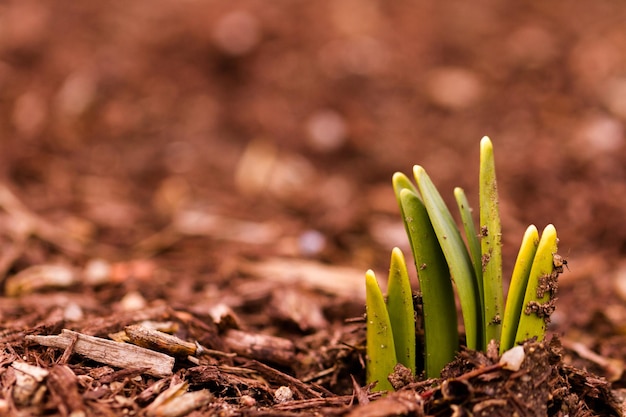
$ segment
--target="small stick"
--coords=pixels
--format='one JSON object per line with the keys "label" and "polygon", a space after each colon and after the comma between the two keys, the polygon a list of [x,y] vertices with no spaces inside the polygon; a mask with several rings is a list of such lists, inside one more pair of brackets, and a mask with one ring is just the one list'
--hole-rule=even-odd
{"label": "small stick", "polygon": [[64,329],[60,335],[51,336],[27,335],[26,339],[44,346],[66,349],[75,341],[73,351],[92,360],[119,368],[126,369],[143,369],[145,374],[157,377],[164,377],[172,375],[175,360],[171,356],[133,345],[90,336]]}
{"label": "small stick", "polygon": [[193,343],[185,341],[175,336],[140,325],[130,325],[125,327],[125,332],[130,342],[135,345],[165,353],[178,357],[185,357],[195,355],[197,350],[197,345]]}

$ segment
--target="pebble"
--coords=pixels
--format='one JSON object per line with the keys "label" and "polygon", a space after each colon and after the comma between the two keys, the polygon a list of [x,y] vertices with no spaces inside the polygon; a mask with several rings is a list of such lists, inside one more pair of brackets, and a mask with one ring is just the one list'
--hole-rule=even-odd
{"label": "pebble", "polygon": [[282,386],[278,388],[277,389],[274,394],[275,400],[278,403],[282,403],[293,400],[293,393],[291,389],[286,386]]}
{"label": "pebble", "polygon": [[510,349],[503,353],[498,364],[502,364],[503,369],[509,370],[515,372],[519,370],[525,358],[525,354],[523,346],[519,345]]}
{"label": "pebble", "polygon": [[239,399],[239,404],[244,407],[251,407],[255,406],[257,402],[254,398],[249,395],[242,395]]}

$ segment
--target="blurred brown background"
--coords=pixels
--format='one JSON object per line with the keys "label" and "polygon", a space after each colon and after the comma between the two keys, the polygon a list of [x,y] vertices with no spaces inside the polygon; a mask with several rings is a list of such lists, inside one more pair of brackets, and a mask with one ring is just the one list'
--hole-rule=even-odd
{"label": "blurred brown background", "polygon": [[406,1],[343,0],[310,2],[296,0],[252,1],[120,1],[94,2],[14,0],[0,3],[0,178],[28,207],[46,218],[89,234],[95,241],[129,248],[169,223],[184,208],[275,226],[281,231],[251,253],[309,255],[331,263],[385,267],[390,246],[405,244],[390,185],[393,171],[410,172],[413,163],[423,165],[450,203],[454,186],[463,186],[476,206],[478,142],[486,134],[494,140],[508,265],[527,224],[555,224],[561,236],[561,252],[574,260],[596,253],[615,260],[626,251],[626,198],[624,128],[626,116],[626,5],[606,0],[592,2]]}

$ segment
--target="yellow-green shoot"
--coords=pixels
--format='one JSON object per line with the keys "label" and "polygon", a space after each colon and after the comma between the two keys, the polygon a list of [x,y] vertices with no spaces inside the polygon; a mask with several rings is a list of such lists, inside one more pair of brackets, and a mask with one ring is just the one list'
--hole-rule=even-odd
{"label": "yellow-green shoot", "polygon": [[[558,274],[562,271],[562,264],[555,265],[558,238],[554,226],[548,224],[540,238],[535,226],[530,225],[523,239],[512,276],[505,309],[502,285],[502,243],[493,147],[489,138],[484,137],[480,145],[479,192],[479,227],[475,226],[468,200],[461,188],[455,188],[454,193],[465,235],[465,240],[439,192],[422,166],[415,166],[413,170],[416,186],[402,173],[394,174],[392,183],[411,247],[421,292],[424,335],[424,371],[427,378],[438,377],[444,366],[452,360],[460,347],[454,289],[460,302],[467,348],[485,351],[490,343],[496,343],[501,353],[528,339],[543,339],[550,313],[554,310],[553,298]],[[415,373],[415,326],[409,277],[402,253],[396,247],[392,253],[386,303],[372,270],[366,274],[367,338],[367,382],[377,381],[376,390],[392,390],[387,377],[399,362]]]}

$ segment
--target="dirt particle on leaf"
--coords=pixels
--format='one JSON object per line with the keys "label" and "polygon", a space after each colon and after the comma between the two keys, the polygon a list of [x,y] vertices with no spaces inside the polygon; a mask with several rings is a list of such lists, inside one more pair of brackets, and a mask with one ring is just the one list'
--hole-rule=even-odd
{"label": "dirt particle on leaf", "polygon": [[389,381],[396,391],[403,387],[415,381],[410,369],[403,365],[399,363],[394,367],[394,371],[388,377]]}
{"label": "dirt particle on leaf", "polygon": [[482,271],[485,272],[487,266],[490,260],[490,253],[485,253],[487,254],[482,255],[481,259]]}
{"label": "dirt particle on leaf", "polygon": [[539,284],[536,291],[536,296],[539,298],[543,298],[547,291],[549,293],[550,299],[554,297],[558,290],[558,275],[555,271],[554,273],[544,275],[539,278]]}
{"label": "dirt particle on leaf", "polygon": [[555,311],[555,300],[554,298],[549,301],[545,303],[539,303],[535,301],[530,301],[526,306],[524,312],[526,315],[535,314],[540,318],[542,318],[545,320],[546,324],[550,322],[550,318],[551,314]]}

